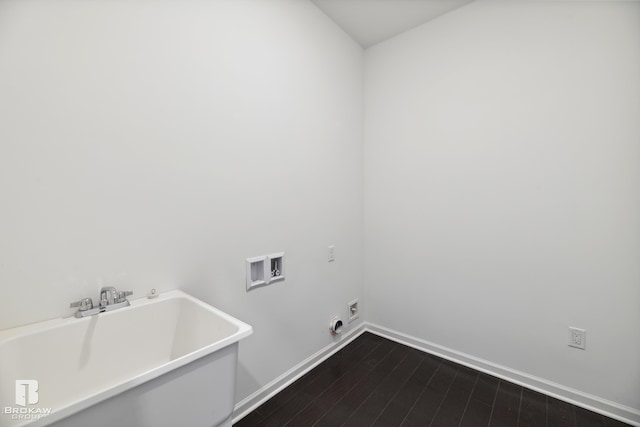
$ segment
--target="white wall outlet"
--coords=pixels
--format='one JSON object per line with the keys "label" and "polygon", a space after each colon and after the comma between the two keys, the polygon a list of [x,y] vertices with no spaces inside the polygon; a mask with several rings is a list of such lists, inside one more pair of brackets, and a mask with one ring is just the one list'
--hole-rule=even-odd
{"label": "white wall outlet", "polygon": [[585,350],[586,346],[586,330],[581,328],[569,327],[569,341],[568,346],[572,347]]}
{"label": "white wall outlet", "polygon": [[348,318],[349,322],[351,322],[359,317],[359,312],[358,299],[355,299],[347,304],[348,312]]}
{"label": "white wall outlet", "polygon": [[332,262],[335,261],[335,247],[334,245],[330,245],[329,247],[328,245],[328,262]]}

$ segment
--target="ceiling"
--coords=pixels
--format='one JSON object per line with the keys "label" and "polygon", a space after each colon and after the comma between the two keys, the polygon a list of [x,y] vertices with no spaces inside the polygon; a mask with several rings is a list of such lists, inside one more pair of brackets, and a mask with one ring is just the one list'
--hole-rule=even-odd
{"label": "ceiling", "polygon": [[411,29],[439,16],[473,1],[474,0],[310,0],[316,5],[364,48],[371,46],[379,42]]}

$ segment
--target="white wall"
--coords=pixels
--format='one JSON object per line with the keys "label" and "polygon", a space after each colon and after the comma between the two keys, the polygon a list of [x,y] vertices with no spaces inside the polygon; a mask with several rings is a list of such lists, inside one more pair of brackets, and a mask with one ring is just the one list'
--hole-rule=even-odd
{"label": "white wall", "polygon": [[[362,50],[310,2],[297,0],[159,1],[4,0],[0,2],[0,281],[0,329],[70,314],[69,302],[88,296],[95,298],[102,283],[133,289],[140,298],[153,287],[161,291],[178,287],[253,325],[255,334],[241,343],[237,399],[243,398],[332,341],[327,330],[332,314],[346,315],[346,302],[362,295]],[[249,292],[245,292],[245,258],[285,250],[287,280]],[[336,262],[327,263],[327,245],[336,245]]]}
{"label": "white wall", "polygon": [[[368,321],[483,359],[632,407],[640,409],[640,268],[640,2],[573,2],[479,1],[365,51],[365,278]],[[569,325],[588,329],[585,352],[567,347]]]}

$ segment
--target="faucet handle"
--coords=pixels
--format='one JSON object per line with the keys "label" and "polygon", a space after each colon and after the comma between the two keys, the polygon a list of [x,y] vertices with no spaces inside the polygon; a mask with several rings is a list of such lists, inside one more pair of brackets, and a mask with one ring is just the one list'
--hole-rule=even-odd
{"label": "faucet handle", "polygon": [[126,300],[127,298],[127,296],[133,295],[133,291],[129,290],[125,290],[123,291],[119,291],[118,296],[119,301],[121,302]]}
{"label": "faucet handle", "polygon": [[80,311],[84,311],[89,310],[93,308],[93,303],[91,298],[84,298],[78,301],[70,303],[70,308],[73,308],[78,307]]}

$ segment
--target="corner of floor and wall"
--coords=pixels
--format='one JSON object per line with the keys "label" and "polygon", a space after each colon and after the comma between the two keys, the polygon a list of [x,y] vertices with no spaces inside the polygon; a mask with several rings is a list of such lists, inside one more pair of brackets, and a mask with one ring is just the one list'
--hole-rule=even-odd
{"label": "corner of floor and wall", "polygon": [[[68,303],[96,293],[103,282],[130,289],[137,295],[179,288],[254,326],[254,334],[240,343],[236,397],[236,420],[365,330],[420,348],[640,426],[640,162],[640,3],[635,1],[532,1],[478,0],[405,33],[364,50],[309,1],[285,0],[228,2],[7,0],[0,2],[0,208],[1,264],[0,330],[69,314]],[[246,292],[245,259],[284,251],[286,280]],[[360,314],[337,338],[327,332],[333,315],[348,319],[347,302],[358,299]],[[567,346],[569,326],[587,330],[585,351]],[[335,246],[335,261],[328,261],[328,246]]]}
{"label": "corner of floor and wall", "polygon": [[[365,297],[368,322],[452,353],[469,362],[541,390],[639,424],[640,415],[640,127],[640,2],[476,1],[413,30],[368,49],[365,55]],[[585,351],[568,346],[569,326],[587,330]]]}

